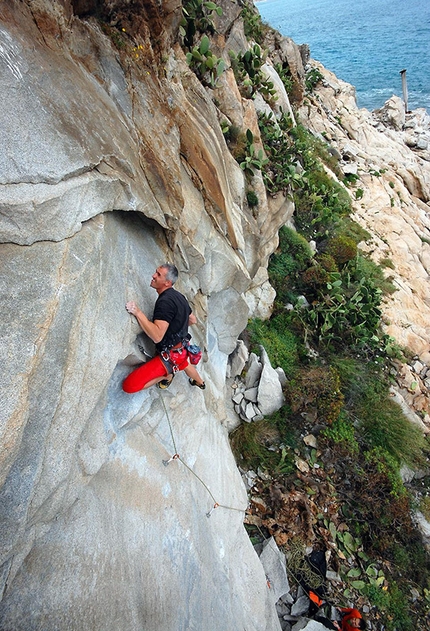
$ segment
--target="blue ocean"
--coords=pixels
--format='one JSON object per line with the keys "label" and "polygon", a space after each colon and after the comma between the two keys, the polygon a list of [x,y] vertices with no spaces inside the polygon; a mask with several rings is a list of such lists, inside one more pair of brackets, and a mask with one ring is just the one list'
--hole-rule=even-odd
{"label": "blue ocean", "polygon": [[284,35],[292,38],[296,44],[307,43],[310,47],[311,57],[319,61],[339,78],[355,86],[358,106],[372,110],[380,107],[394,94],[403,98],[402,85],[400,71],[405,69],[408,89],[408,110],[425,107],[430,113],[430,0],[263,0],[255,3],[263,20]]}

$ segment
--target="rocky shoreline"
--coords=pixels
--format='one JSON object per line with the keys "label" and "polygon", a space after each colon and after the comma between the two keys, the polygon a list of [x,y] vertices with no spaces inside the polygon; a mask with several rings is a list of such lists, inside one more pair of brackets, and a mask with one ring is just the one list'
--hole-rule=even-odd
{"label": "rocky shoreline", "polygon": [[330,145],[340,158],[340,166],[345,175],[352,174],[356,179],[350,190],[354,211],[353,218],[372,235],[371,242],[359,246],[377,262],[391,262],[386,273],[398,290],[385,299],[383,306],[383,329],[424,365],[430,366],[430,205],[430,117],[424,108],[405,114],[403,101],[394,96],[379,110],[372,112],[357,108],[354,87],[343,82],[317,62],[311,62],[325,78],[308,99],[312,107],[304,105],[299,109],[300,120]]}

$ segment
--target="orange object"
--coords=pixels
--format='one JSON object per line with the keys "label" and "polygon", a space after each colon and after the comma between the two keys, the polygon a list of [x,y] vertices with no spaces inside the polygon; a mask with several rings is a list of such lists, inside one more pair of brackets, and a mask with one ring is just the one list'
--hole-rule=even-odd
{"label": "orange object", "polygon": [[341,608],[341,610],[344,615],[342,619],[342,631],[350,631],[353,629],[361,628],[360,625],[360,621],[362,617],[361,613],[355,608]]}
{"label": "orange object", "polygon": [[310,590],[309,591],[309,597],[311,601],[315,603],[318,607],[318,608],[321,607],[324,601],[314,592]]}

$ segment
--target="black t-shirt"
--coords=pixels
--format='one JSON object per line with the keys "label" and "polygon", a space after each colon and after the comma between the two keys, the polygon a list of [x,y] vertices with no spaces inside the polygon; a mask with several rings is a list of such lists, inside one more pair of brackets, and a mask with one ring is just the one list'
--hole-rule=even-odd
{"label": "black t-shirt", "polygon": [[191,309],[186,299],[181,293],[171,287],[162,292],[158,297],[154,307],[153,320],[162,320],[168,322],[169,326],[162,340],[155,346],[159,351],[177,345],[187,335],[188,329],[188,320],[191,313]]}

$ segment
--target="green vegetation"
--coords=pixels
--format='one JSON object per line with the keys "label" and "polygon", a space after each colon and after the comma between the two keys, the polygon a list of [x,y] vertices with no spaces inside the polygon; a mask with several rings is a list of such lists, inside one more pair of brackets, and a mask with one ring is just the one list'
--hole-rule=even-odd
{"label": "green vegetation", "polygon": [[255,44],[244,53],[239,52],[237,55],[233,50],[229,52],[231,63],[239,89],[245,98],[251,98],[257,91],[261,94],[265,100],[270,103],[276,101],[276,92],[273,82],[268,79],[262,70],[262,67],[266,60],[268,51],[264,51],[259,44]]}
{"label": "green vegetation", "polygon": [[218,78],[219,78],[225,69],[225,64],[223,60],[215,56],[210,49],[210,40],[205,34],[198,46],[194,46],[190,52],[187,52],[186,57],[188,65],[191,67],[202,82],[214,87]]}
{"label": "green vegetation", "polygon": [[305,182],[303,174],[303,170],[297,159],[297,152],[293,141],[290,136],[292,129],[292,123],[291,118],[284,113],[279,120],[275,119],[271,112],[271,115],[260,114],[259,119],[259,127],[264,147],[268,160],[266,167],[263,172],[263,178],[267,191],[273,195],[279,192],[283,192],[287,194],[304,186]]}
{"label": "green vegetation", "polygon": [[285,62],[282,64],[279,63],[274,66],[283,84],[288,95],[291,96],[293,92],[293,81],[290,70],[289,65]]}
{"label": "green vegetation", "polygon": [[[292,454],[285,446],[287,436],[281,436],[275,416],[272,420],[265,420],[242,424],[232,433],[231,440],[232,447],[238,455],[238,464],[246,467],[250,469],[261,467],[272,474],[281,475],[286,475],[292,473],[294,466],[294,459]],[[294,444],[294,440],[289,440]],[[267,449],[270,445],[271,449]]]}
{"label": "green vegetation", "polygon": [[180,25],[180,35],[182,36],[185,47],[190,50],[192,49],[196,35],[205,33],[214,34],[215,30],[214,20],[215,15],[222,16],[222,8],[210,1],[196,0],[188,0],[183,4],[182,13],[182,17]]}
{"label": "green vegetation", "polygon": [[252,208],[258,206],[259,202],[257,194],[252,190],[248,190],[246,194],[248,205]]}
{"label": "green vegetation", "polygon": [[343,184],[344,182],[345,186],[352,186],[356,184],[356,183],[359,179],[358,175],[357,175],[353,173],[348,173],[343,179]]}
{"label": "green vegetation", "polygon": [[248,40],[253,40],[257,43],[261,44],[270,27],[263,22],[259,13],[252,4],[244,4],[241,13],[241,17],[243,21],[245,35]]}
{"label": "green vegetation", "polygon": [[[269,262],[269,279],[277,294],[270,321],[250,320],[247,331],[250,348],[258,353],[260,344],[265,348],[273,365],[283,367],[288,379],[284,389],[286,403],[278,413],[255,424],[243,424],[232,435],[232,447],[241,466],[269,472],[269,480],[260,479],[255,490],[264,508],[263,516],[251,501],[250,514],[266,537],[272,535],[289,556],[297,544],[291,525],[297,520],[297,501],[312,517],[312,522],[301,523],[301,538],[331,548],[344,584],[344,600],[367,599],[374,613],[388,631],[408,631],[424,621],[430,612],[430,566],[411,517],[413,499],[399,476],[401,464],[422,465],[430,450],[420,431],[408,421],[390,394],[391,361],[403,357],[400,349],[381,329],[381,301],[396,289],[383,270],[393,266],[389,259],[378,265],[360,251],[359,244],[371,236],[350,218],[351,204],[347,190],[330,177],[325,167],[339,175],[339,168],[324,141],[311,135],[301,124],[294,127],[286,114],[278,119],[263,114],[258,120],[267,162],[259,165],[269,194],[281,193],[294,197],[296,231],[285,226],[279,231],[279,246]],[[318,448],[305,444],[301,437],[308,432],[318,436]],[[273,497],[282,498],[282,512],[273,501]],[[430,511],[428,497],[421,504],[423,510]],[[412,585],[420,597],[411,599]],[[346,184],[354,186],[357,180],[352,176]],[[361,198],[360,189],[354,190],[355,198]]]}
{"label": "green vegetation", "polygon": [[270,321],[270,327],[268,322],[256,319],[249,322],[248,329],[251,339],[251,346],[257,353],[259,344],[263,345],[276,366],[282,367],[286,373],[290,374],[296,368],[300,351],[300,340],[296,337],[292,331],[285,327],[285,320],[281,314]]}
{"label": "green vegetation", "polygon": [[308,93],[311,93],[319,83],[323,80],[323,76],[320,71],[316,68],[311,68],[306,74],[305,81],[305,85]]}
{"label": "green vegetation", "polygon": [[254,143],[254,137],[251,130],[247,128],[246,135],[247,144],[246,145],[245,154],[242,159],[239,160],[240,166],[248,176],[253,177],[255,168],[260,171],[267,162],[262,149],[257,150]]}

